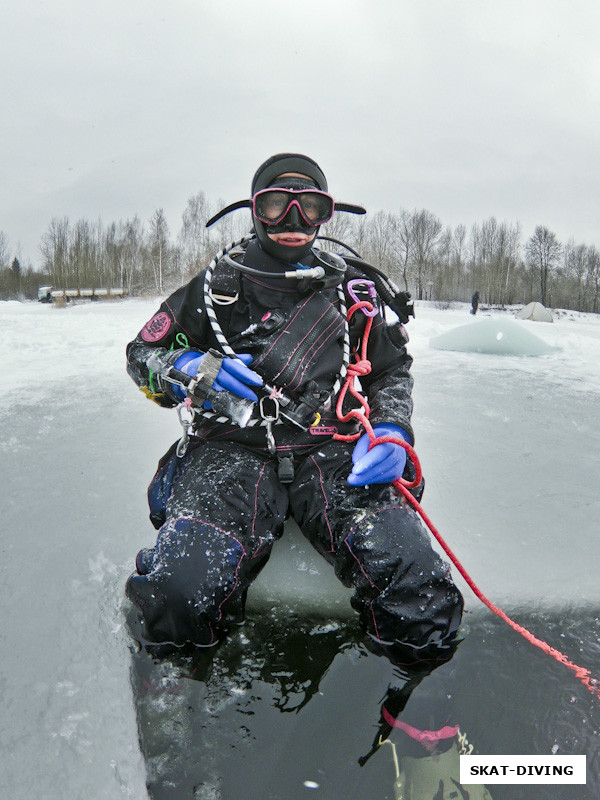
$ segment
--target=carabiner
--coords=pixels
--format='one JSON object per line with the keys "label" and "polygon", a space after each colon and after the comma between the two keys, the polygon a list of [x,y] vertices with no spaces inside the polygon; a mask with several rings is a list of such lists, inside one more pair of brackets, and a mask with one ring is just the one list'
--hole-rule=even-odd
{"label": "carabiner", "polygon": [[[272,455],[276,453],[276,445],[272,429],[273,423],[278,421],[280,414],[279,400],[274,396],[264,396],[260,399],[259,406],[259,412],[261,417],[266,424],[266,432],[267,446],[269,451]],[[274,407],[274,414],[267,414],[264,405],[265,401],[269,401],[273,403]]]}
{"label": "carabiner", "polygon": [[[177,412],[180,423],[183,429],[183,432],[181,437],[177,444],[176,451],[176,455],[180,458],[184,456],[187,450],[189,439],[189,434],[193,424],[196,412],[195,412],[194,408],[185,402],[183,402],[177,406]],[[182,413],[186,411],[190,412],[191,416],[189,419],[185,419]]]}
{"label": "carabiner", "polygon": [[366,286],[369,296],[371,299],[373,308],[369,311],[363,306],[360,310],[368,317],[374,317],[379,313],[376,302],[377,294],[374,282],[372,281],[358,278],[360,279],[354,279],[348,282],[347,287],[348,292],[353,300],[358,303],[360,300],[355,292],[354,287],[360,285]]}

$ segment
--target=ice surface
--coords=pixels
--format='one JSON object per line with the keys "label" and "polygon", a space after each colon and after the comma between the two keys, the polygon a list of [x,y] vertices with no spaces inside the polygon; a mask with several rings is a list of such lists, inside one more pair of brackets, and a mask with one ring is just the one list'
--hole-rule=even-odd
{"label": "ice surface", "polygon": [[276,543],[270,560],[249,591],[247,607],[251,610],[265,610],[277,605],[283,605],[293,610],[301,609],[305,613],[309,613],[314,616],[335,616],[338,620],[355,615],[349,603],[354,590],[345,588],[336,578],[332,567],[316,555],[293,521],[286,523],[286,532],[282,541]]}
{"label": "ice surface", "polygon": [[495,317],[490,317],[484,320],[460,326],[438,336],[432,338],[430,344],[436,349],[488,354],[505,355],[540,356],[555,352],[557,348],[547,343],[518,323],[505,318]]}
{"label": "ice surface", "polygon": [[[145,493],[159,457],[180,434],[176,416],[147,401],[125,374],[125,345],[158,307],[155,300],[70,305],[61,309],[34,303],[0,303],[0,335],[5,389],[0,398],[0,479],[3,501],[0,571],[0,601],[3,607],[0,733],[2,752],[0,796],[15,800],[80,798],[145,798],[144,769],[138,749],[134,709],[129,682],[129,638],[123,620],[123,588],[138,549],[154,543],[154,532],[147,518]],[[597,532],[600,472],[600,317],[559,313],[554,324],[535,331],[545,344],[558,349],[540,358],[435,350],[429,340],[462,325],[475,326],[466,305],[444,310],[418,303],[416,320],[409,322],[410,352],[414,356],[416,445],[426,477],[425,508],[488,597],[507,607],[553,608],[599,603]],[[330,569],[296,536],[282,539],[253,596],[264,608],[282,601],[309,604],[316,590],[340,616],[348,594],[338,590]],[[481,606],[465,588],[470,611]],[[495,312],[490,319],[505,320],[510,313]]]}

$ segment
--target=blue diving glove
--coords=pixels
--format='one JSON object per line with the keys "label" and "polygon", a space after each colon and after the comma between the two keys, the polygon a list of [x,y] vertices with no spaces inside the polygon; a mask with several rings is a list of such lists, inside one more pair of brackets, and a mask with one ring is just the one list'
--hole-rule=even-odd
{"label": "blue diving glove", "polygon": [[[347,480],[350,485],[361,486],[371,484],[390,483],[402,477],[406,463],[406,450],[400,445],[389,442],[378,444],[369,450],[370,440],[368,434],[364,434],[357,442],[352,454],[353,468]],[[398,426],[391,424],[381,424],[374,426],[375,436],[395,436],[403,439],[411,445],[411,440],[407,432]]]}
{"label": "blue diving glove", "polygon": [[[211,387],[217,391],[226,390],[236,395],[256,402],[259,398],[249,386],[261,386],[263,382],[261,377],[246,366],[252,362],[253,358],[250,354],[240,354],[236,359],[228,357],[223,358],[222,364],[216,379]],[[180,356],[174,363],[174,367],[188,375],[192,376],[196,375],[202,362],[205,357],[204,353],[190,350]],[[173,385],[172,390],[181,400],[185,400],[185,391],[181,386]]]}

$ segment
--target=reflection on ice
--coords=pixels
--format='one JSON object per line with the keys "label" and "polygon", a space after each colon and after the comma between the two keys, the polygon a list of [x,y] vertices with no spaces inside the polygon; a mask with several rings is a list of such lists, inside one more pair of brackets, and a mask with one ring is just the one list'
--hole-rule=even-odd
{"label": "reflection on ice", "polygon": [[537,336],[524,328],[520,324],[507,319],[495,317],[454,328],[431,339],[430,344],[434,349],[502,355],[538,356],[556,352],[559,348],[549,345]]}

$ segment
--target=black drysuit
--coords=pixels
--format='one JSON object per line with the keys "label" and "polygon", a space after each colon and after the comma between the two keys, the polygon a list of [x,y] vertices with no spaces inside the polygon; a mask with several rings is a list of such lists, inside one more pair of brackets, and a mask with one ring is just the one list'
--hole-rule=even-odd
{"label": "black drysuit", "polygon": [[[400,662],[434,658],[451,648],[462,615],[462,598],[450,575],[448,565],[432,550],[426,530],[414,510],[388,485],[352,486],[347,483],[354,443],[334,440],[331,434],[357,432],[355,424],[337,421],[334,400],[327,400],[342,365],[344,325],[337,288],[315,289],[309,284],[279,277],[283,264],[267,256],[254,241],[234,256],[250,267],[273,273],[273,277],[257,277],[217,266],[211,286],[220,327],[235,351],[253,355],[252,369],[293,398],[324,401],[317,424],[306,431],[283,422],[272,427],[277,453],[268,452],[265,425],[259,423],[258,404],[249,427],[240,428],[216,415],[199,419],[185,455],[178,457],[173,449],[164,456],[149,489],[151,519],[159,531],[156,547],[141,553],[127,584],[127,594],[141,612],[145,637],[154,642],[214,644],[225,634],[229,622],[242,620],[247,589],[265,563],[287,517],[292,516],[315,548],[333,565],[340,581],[356,589],[352,602],[370,639]],[[168,298],[127,349],[129,373],[139,386],[163,406],[176,405],[169,393],[161,393],[147,361],[184,345],[203,352],[219,346],[205,309],[203,272]],[[359,379],[370,404],[372,424],[393,422],[412,436],[411,359],[405,348],[407,338],[403,325],[386,323],[382,312],[375,317],[369,340],[370,374]],[[350,325],[351,352],[358,352],[366,319],[359,310]],[[278,471],[282,456],[293,459],[293,478],[284,484]],[[352,267],[343,280],[368,277]],[[233,303],[223,304],[223,294],[237,297]],[[313,255],[302,263],[311,267]]]}

